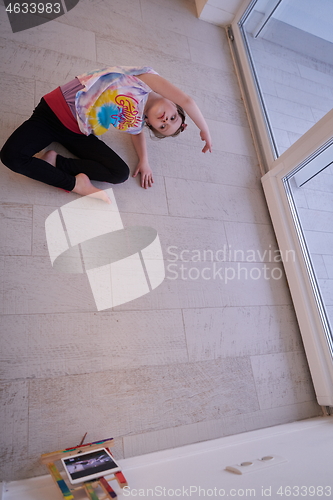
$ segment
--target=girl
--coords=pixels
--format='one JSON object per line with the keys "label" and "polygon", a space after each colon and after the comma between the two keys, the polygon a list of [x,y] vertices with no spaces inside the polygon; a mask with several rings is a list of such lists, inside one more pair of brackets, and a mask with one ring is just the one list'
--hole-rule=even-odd
{"label": "girl", "polygon": [[[9,138],[1,150],[1,161],[12,170],[48,184],[83,195],[94,194],[109,202],[106,194],[92,185],[89,179],[114,183],[124,182],[129,177],[129,170],[124,161],[97,136],[102,134],[112,125],[116,128],[131,134],[133,144],[139,159],[134,175],[141,174],[141,186],[145,188],[152,186],[153,178],[148,161],[145,137],[142,126],[147,125],[156,136],[161,138],[177,135],[186,129],[184,109],[200,130],[200,137],[205,143],[202,152],[211,151],[211,138],[207,124],[195,102],[187,95],[148,67],[110,67],[81,75],[43,97],[30,118],[19,127]],[[59,142],[79,159],[66,158],[53,151],[48,151],[38,158],[33,156],[54,141]]]}

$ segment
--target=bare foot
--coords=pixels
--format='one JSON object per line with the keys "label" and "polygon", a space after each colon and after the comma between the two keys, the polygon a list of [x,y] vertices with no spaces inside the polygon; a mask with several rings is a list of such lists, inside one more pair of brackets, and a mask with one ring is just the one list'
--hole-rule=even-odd
{"label": "bare foot", "polygon": [[108,197],[105,191],[99,189],[94,187],[90,181],[89,177],[85,173],[81,173],[76,176],[76,183],[74,188],[72,192],[79,194],[83,196],[91,195],[102,200],[111,205],[111,201]]}
{"label": "bare foot", "polygon": [[46,151],[43,155],[42,154],[39,158],[45,161],[55,167],[56,165],[56,160],[57,154],[55,151],[51,150],[50,151]]}

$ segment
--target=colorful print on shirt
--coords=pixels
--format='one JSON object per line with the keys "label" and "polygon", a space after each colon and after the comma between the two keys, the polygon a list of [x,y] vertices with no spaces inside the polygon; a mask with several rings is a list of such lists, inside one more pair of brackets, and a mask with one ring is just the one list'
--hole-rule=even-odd
{"label": "colorful print on shirt", "polygon": [[116,128],[127,133],[136,134],[140,133],[143,127],[144,109],[151,88],[135,76],[144,73],[157,73],[150,68],[140,68],[112,67],[90,73],[77,77],[85,87],[83,90],[78,92],[76,98],[76,107],[79,126],[82,132],[87,135],[91,133],[98,135],[105,133],[111,125]]}
{"label": "colorful print on shirt", "polygon": [[94,132],[95,135],[100,135],[106,132],[111,125],[116,128],[122,131],[126,131],[132,128],[141,130],[143,121],[142,114],[140,111],[140,104],[137,99],[128,92],[128,95],[121,94],[116,90],[105,90],[96,101],[89,113],[89,123]]}

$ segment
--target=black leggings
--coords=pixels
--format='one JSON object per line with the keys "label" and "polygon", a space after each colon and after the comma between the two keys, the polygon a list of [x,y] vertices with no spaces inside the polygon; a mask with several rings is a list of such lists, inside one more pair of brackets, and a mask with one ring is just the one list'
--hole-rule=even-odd
{"label": "black leggings", "polygon": [[[9,138],[1,150],[0,157],[4,165],[16,172],[50,185],[72,191],[75,185],[75,176],[80,173],[85,173],[91,180],[103,181],[115,184],[124,182],[129,177],[129,169],[125,162],[111,149],[102,141],[93,135],[86,135],[74,133],[64,126],[42,98],[31,117],[20,126]],[[34,157],[33,155],[45,148],[53,141],[58,142],[80,159],[66,158],[58,154],[56,158],[56,168],[43,160]]]}

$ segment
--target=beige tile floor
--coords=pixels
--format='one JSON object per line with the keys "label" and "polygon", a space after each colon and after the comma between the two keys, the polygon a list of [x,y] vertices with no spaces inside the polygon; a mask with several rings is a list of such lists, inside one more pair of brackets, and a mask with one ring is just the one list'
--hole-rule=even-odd
{"label": "beige tile floor", "polygon": [[[214,153],[203,155],[198,132],[192,122],[180,138],[161,141],[149,140],[149,153],[156,180],[153,188],[144,191],[135,178],[113,188],[124,225],[144,224],[154,227],[159,233],[165,259],[166,277],[163,283],[148,295],[110,310],[97,312],[86,275],[60,275],[51,268],[46,245],[44,221],[53,210],[76,198],[72,195],[21,176],[0,165],[1,367],[1,449],[2,479],[11,480],[45,473],[38,455],[78,444],[86,431],[88,442],[112,436],[116,438],[115,457],[127,457],[322,414],[317,405],[286,281],[280,263],[275,261],[277,247],[260,183],[260,173],[223,29],[196,19],[192,0],[82,0],[73,10],[57,20],[20,33],[11,33],[4,7],[0,4],[1,92],[0,143],[30,114],[42,95],[84,71],[111,64],[148,65],[195,97],[212,130]],[[110,131],[104,138],[135,170],[136,159],[128,136]]]}

